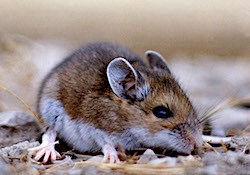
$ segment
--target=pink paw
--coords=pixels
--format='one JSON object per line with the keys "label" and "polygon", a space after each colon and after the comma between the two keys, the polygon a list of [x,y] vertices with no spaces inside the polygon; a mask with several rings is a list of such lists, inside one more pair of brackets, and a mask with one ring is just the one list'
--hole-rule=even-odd
{"label": "pink paw", "polygon": [[39,161],[43,156],[43,161],[41,162],[46,163],[50,160],[52,161],[52,162],[56,160],[56,159],[61,157],[61,155],[55,150],[54,145],[49,144],[45,145],[41,144],[41,145],[30,149],[28,150],[32,153],[30,154],[36,156],[33,158],[37,161]]}
{"label": "pink paw", "polygon": [[52,162],[54,161],[58,158],[59,158],[62,156],[55,150],[54,145],[59,142],[55,142],[56,136],[56,132],[53,130],[48,130],[43,134],[42,139],[42,144],[39,146],[29,149],[29,151],[32,156],[34,155],[34,159],[37,161],[39,161],[43,156],[43,163],[47,163],[50,159]]}
{"label": "pink paw", "polygon": [[116,163],[120,163],[120,159],[118,158],[118,154],[114,146],[108,145],[109,144],[105,145],[104,144],[103,150],[104,156],[102,162]]}

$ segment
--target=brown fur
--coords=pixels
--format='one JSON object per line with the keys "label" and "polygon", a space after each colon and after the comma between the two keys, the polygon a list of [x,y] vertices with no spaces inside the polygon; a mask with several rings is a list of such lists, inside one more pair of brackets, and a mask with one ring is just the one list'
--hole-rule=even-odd
{"label": "brown fur", "polygon": [[[110,133],[115,132],[120,132],[130,127],[139,126],[147,128],[152,132],[157,132],[165,128],[172,129],[181,124],[185,123],[189,117],[196,116],[191,104],[187,97],[174,78],[169,72],[159,69],[152,69],[143,62],[141,58],[126,48],[106,43],[100,43],[96,44],[90,44],[76,52],[55,68],[51,72],[45,79],[40,89],[38,105],[43,97],[52,98],[61,101],[69,116],[73,119],[78,119],[85,123],[88,123],[97,128],[102,129]],[[122,57],[128,60],[133,66],[137,70],[143,74],[150,87],[150,92],[146,99],[142,101],[132,101],[120,98],[113,93],[108,81],[106,74],[106,69],[109,62],[116,57]],[[167,119],[160,119],[154,116],[152,112],[153,108],[161,105],[166,106],[174,112],[174,117]]]}

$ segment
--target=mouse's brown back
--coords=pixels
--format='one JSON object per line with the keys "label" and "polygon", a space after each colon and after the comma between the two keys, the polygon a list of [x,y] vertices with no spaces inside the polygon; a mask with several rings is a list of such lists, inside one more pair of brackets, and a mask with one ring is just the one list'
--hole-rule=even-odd
{"label": "mouse's brown back", "polygon": [[107,98],[106,101],[110,98],[110,93],[112,93],[108,80],[106,73],[107,67],[111,60],[115,58],[120,57],[126,58],[132,64],[143,67],[146,66],[139,56],[134,53],[128,49],[118,45],[114,45],[109,43],[96,43],[94,44],[90,44],[78,50],[71,55],[67,58],[50,72],[44,80],[41,86],[38,97],[38,111],[41,115],[41,110],[40,105],[43,100],[49,98],[53,99],[58,100],[63,104],[66,110],[70,117],[75,118],[79,118],[84,117],[86,118],[96,116],[95,111],[101,110],[101,106],[100,108],[102,98]]}

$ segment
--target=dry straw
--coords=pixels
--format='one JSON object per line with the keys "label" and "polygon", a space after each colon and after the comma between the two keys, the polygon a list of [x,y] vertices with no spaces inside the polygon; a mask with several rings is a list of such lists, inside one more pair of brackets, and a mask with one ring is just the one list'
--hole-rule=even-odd
{"label": "dry straw", "polygon": [[0,89],[12,95],[23,104],[26,109],[31,112],[32,115],[43,125],[44,125],[44,121],[34,112],[28,104],[17,95],[13,92],[2,85],[0,85]]}

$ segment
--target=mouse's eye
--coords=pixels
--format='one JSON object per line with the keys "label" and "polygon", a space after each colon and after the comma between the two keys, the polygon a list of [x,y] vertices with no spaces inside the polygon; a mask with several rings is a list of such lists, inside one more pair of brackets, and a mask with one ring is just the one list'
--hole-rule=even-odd
{"label": "mouse's eye", "polygon": [[167,108],[163,106],[157,106],[159,107],[155,107],[153,110],[153,114],[158,118],[164,118],[164,119],[168,118],[173,117],[173,112]]}

